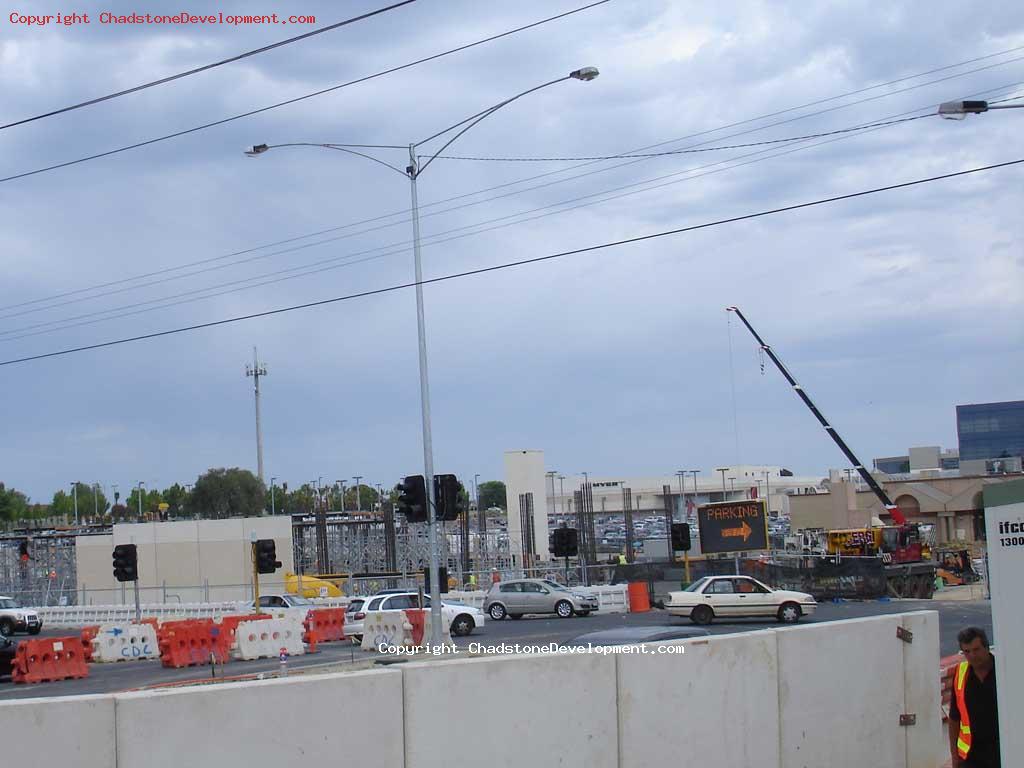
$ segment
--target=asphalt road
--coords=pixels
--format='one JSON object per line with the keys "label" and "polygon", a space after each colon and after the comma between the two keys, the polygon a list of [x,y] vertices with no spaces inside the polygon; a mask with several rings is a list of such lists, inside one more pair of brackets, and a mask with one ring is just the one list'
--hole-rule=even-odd
{"label": "asphalt road", "polygon": [[[488,621],[483,629],[455,642],[464,649],[474,642],[484,646],[506,643],[525,645],[542,645],[565,642],[584,633],[627,626],[671,625],[692,626],[688,619],[673,617],[662,611],[653,610],[648,613],[632,614],[595,614],[567,619],[551,617],[527,617],[520,620]],[[36,685],[14,685],[7,679],[0,679],[0,701],[42,697],[118,692],[212,678],[210,668],[165,669],[157,660],[90,665],[89,678]],[[940,617],[940,653],[944,656],[957,652],[956,634],[964,626],[977,624],[992,634],[990,603],[984,600],[956,602],[902,600],[887,602],[871,601],[821,604],[813,617],[802,619],[802,623],[816,623],[917,610],[938,610]],[[381,657],[371,652],[366,652],[346,642],[321,645],[318,654],[292,658],[288,663],[289,671],[312,670],[360,663],[369,664]],[[277,673],[280,663],[276,659],[233,663],[216,670],[217,677]],[[719,620],[704,628],[713,634],[727,634],[781,626],[775,622],[756,619],[736,619],[727,622]],[[75,633],[61,630],[46,630],[42,636],[67,636]]]}

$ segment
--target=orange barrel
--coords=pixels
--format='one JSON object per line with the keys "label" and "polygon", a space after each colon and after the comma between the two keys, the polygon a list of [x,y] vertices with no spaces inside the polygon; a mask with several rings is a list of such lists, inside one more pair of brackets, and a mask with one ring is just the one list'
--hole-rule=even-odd
{"label": "orange barrel", "polygon": [[650,610],[650,602],[648,589],[648,585],[644,582],[633,582],[628,584],[628,591],[630,612],[646,612]]}

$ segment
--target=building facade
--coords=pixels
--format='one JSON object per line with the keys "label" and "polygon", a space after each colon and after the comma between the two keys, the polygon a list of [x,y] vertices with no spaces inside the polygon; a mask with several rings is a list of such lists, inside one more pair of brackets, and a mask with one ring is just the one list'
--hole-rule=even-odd
{"label": "building facade", "polygon": [[1024,401],[1010,401],[1006,402],[957,405],[956,412],[959,447],[961,461],[1018,458],[1024,456]]}

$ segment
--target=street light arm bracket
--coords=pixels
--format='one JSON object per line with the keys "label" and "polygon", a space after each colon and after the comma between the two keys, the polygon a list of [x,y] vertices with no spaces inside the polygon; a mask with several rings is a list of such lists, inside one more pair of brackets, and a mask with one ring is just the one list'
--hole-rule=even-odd
{"label": "street light arm bracket", "polygon": [[377,158],[371,155],[354,150],[342,145],[329,143],[297,142],[274,145],[269,145],[265,144],[255,145],[245,152],[246,156],[255,157],[266,152],[270,149],[278,148],[304,146],[330,149],[343,152],[361,157],[384,166],[404,176],[407,174],[401,169]]}

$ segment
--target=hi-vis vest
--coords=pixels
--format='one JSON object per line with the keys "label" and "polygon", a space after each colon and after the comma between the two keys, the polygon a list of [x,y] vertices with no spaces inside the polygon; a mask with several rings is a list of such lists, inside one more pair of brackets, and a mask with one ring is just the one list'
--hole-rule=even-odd
{"label": "hi-vis vest", "polygon": [[960,759],[966,759],[971,748],[972,740],[971,734],[970,721],[965,699],[965,692],[969,666],[968,662],[964,661],[957,666],[954,682],[954,692],[960,717],[960,724],[957,739],[957,752]]}

